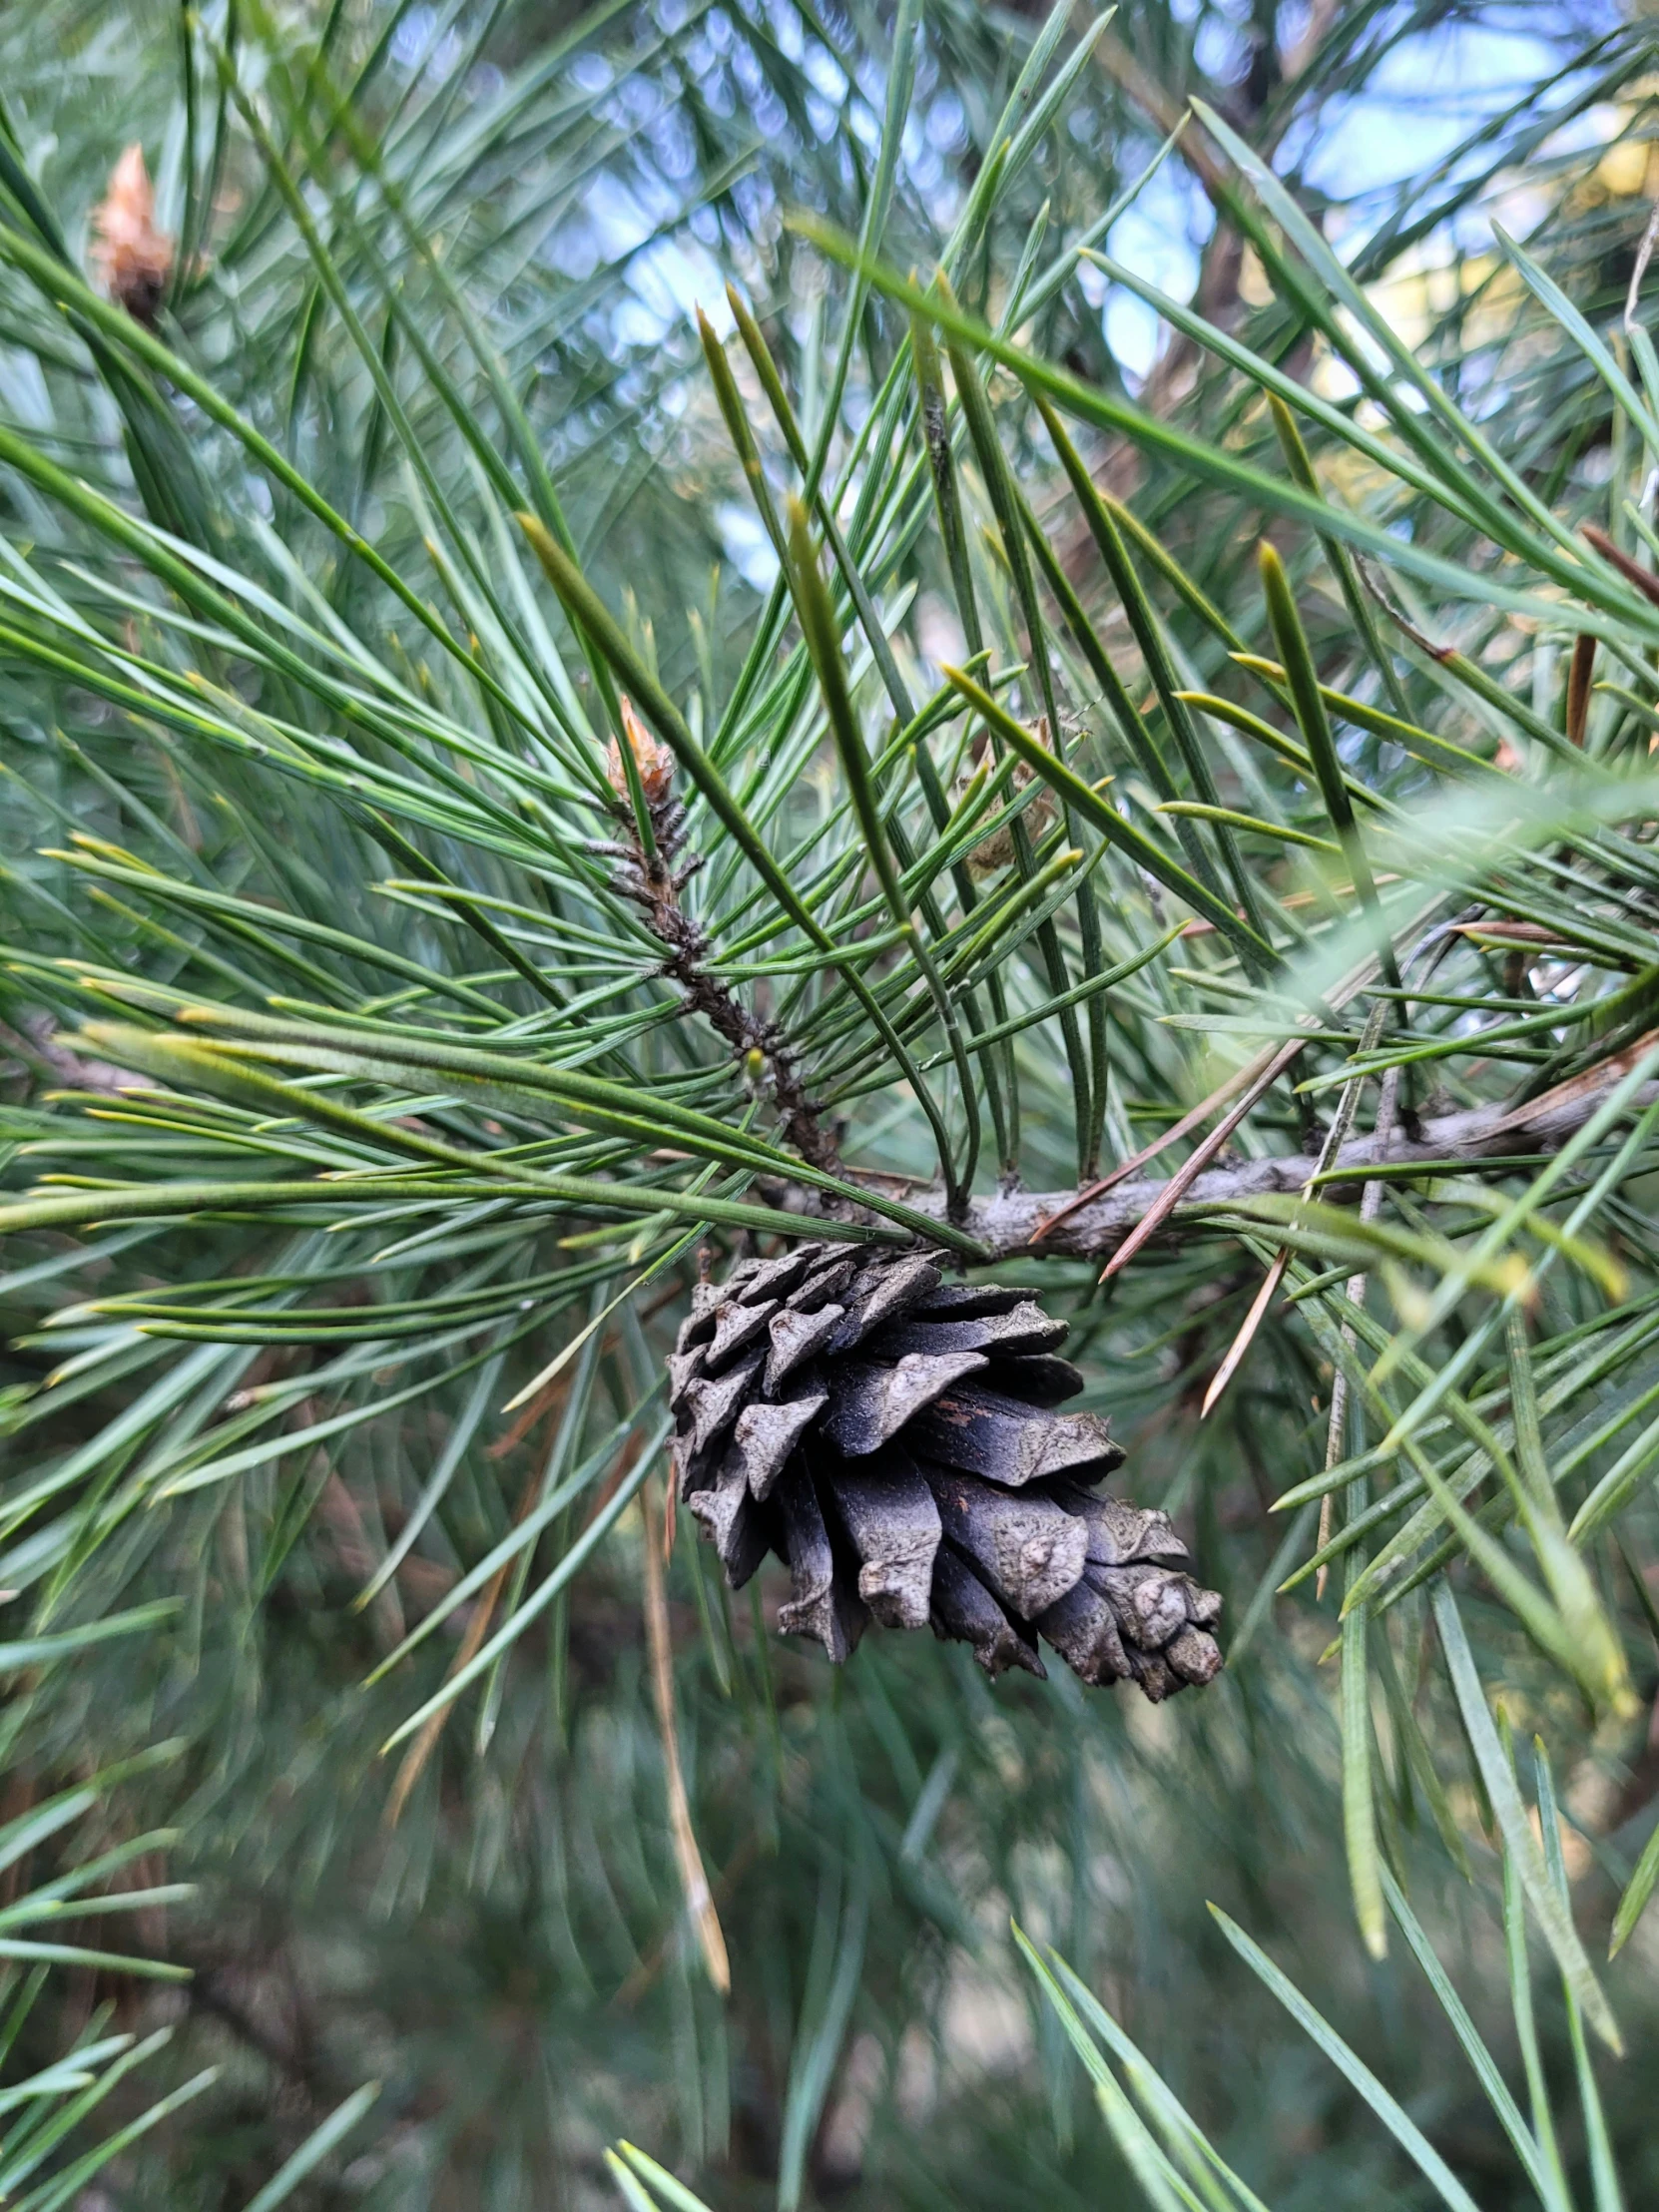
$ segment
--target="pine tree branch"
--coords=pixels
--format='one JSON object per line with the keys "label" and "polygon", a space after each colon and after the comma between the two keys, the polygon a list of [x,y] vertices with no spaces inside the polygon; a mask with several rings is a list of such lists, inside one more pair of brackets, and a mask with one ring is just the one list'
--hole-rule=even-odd
{"label": "pine tree branch", "polygon": [[629,811],[628,758],[614,739],[611,744],[607,778],[616,794],[621,840],[612,850],[619,864],[615,887],[642,908],[665,953],[662,971],[678,985],[689,1009],[702,1014],[731,1048],[740,1065],[761,1067],[778,1113],[783,1137],[812,1165],[838,1176],[844,1173],[832,1133],[821,1123],[819,1103],[810,1097],[782,1026],[746,1007],[723,978],[710,973],[705,963],[709,948],[706,932],[680,901],[684,886],[703,861],[695,851],[683,859],[685,809],[674,794],[674,758],[643,729],[626,698],[619,705],[652,838],[649,851]]}
{"label": "pine tree branch", "polygon": [[[1613,1088],[1659,1038],[1655,1031],[1577,1077],[1517,1107],[1501,1103],[1422,1120],[1413,1136],[1402,1126],[1349,1141],[1325,1174],[1319,1190],[1320,1197],[1339,1204],[1359,1201],[1366,1177],[1394,1167],[1444,1175],[1478,1171],[1496,1161],[1520,1163],[1554,1151],[1586,1123]],[[1019,1192],[975,1198],[960,1226],[998,1259],[1026,1252],[1071,1257],[1106,1258],[1122,1244],[1166,1189],[1165,1178],[1141,1178],[1121,1184],[1063,1218],[1033,1247],[1038,1228],[1068,1203],[1072,1194]],[[1172,1240],[1191,1234],[1200,1220],[1268,1195],[1299,1195],[1322,1167],[1317,1157],[1297,1153],[1213,1168],[1199,1175],[1159,1233]],[[769,1204],[814,1218],[822,1212],[821,1194],[805,1187],[760,1185]],[[907,1193],[906,1203],[919,1213],[943,1220],[944,1196],[931,1191]],[[1648,1083],[1626,1102],[1630,1115],[1659,1099],[1659,1083]]]}
{"label": "pine tree branch", "polygon": [[11,1066],[21,1067],[36,1081],[89,1093],[115,1096],[132,1080],[128,1074],[104,1062],[85,1058],[66,1048],[55,1035],[57,1024],[52,1013],[34,1012],[25,1017],[20,1029],[0,1021],[0,1075]]}

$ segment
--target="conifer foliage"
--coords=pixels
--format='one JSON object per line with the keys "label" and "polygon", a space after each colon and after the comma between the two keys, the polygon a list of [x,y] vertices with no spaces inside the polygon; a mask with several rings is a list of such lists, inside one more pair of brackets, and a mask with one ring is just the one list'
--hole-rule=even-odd
{"label": "conifer foliage", "polygon": [[0,2200],[26,2211],[859,2206],[1444,2204],[1611,2211],[1659,2199],[1652,2101],[1659,1665],[1659,932],[1655,20],[1632,0],[1161,0],[1112,14],[971,0],[331,1],[327,7],[54,0],[0,19]]}

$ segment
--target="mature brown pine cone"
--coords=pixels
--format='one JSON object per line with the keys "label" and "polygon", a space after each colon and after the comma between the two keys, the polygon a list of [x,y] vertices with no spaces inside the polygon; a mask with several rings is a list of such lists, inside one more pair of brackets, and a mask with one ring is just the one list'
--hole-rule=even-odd
{"label": "mature brown pine cone", "polygon": [[1188,1556],[1165,1514],[1103,1497],[1094,1486],[1123,1459],[1102,1416],[1053,1409],[1084,1385],[1077,1370],[1054,1354],[1068,1330],[1018,1289],[944,1285],[939,1268],[920,1256],[806,1242],[779,1259],[741,1262],[721,1285],[700,1284],[669,1364],[679,1492],[716,1546],[733,1588],[746,1583],[770,1549],[790,1565],[794,1591],[778,1617],[783,1629],[817,1638],[836,1663],[848,1656],[870,1615],[883,1627],[920,1628],[967,1642],[990,1675],[1016,1665],[1042,1676],[1039,1635],[1090,1685],[1132,1677],[1153,1701],[1213,1678],[1222,1660],[1211,1630],[1222,1602],[1174,1565]]}

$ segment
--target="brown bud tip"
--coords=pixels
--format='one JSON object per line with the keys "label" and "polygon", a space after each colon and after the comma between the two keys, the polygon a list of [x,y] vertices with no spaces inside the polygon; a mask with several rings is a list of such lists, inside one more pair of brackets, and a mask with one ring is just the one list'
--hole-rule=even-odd
{"label": "brown bud tip", "polygon": [[106,196],[93,213],[93,262],[106,290],[140,323],[153,327],[173,265],[175,241],[155,228],[153,190],[140,143],[128,145],[113,169]]}
{"label": "brown bud tip", "polygon": [[[640,722],[629,700],[624,696],[619,703],[624,731],[633,754],[648,805],[655,808],[664,804],[672,794],[675,762],[672,753],[649,733]],[[607,759],[607,781],[619,798],[627,799],[628,787],[624,764],[618,743],[614,738],[609,745]]]}

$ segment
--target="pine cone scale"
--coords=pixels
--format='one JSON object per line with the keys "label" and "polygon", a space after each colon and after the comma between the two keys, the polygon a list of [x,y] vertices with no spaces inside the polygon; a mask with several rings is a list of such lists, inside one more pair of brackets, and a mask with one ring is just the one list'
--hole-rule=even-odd
{"label": "pine cone scale", "polygon": [[860,1457],[879,1448],[962,1378],[986,1366],[982,1355],[969,1352],[933,1356],[913,1353],[905,1354],[891,1367],[849,1361],[838,1371],[832,1404],[825,1425],[830,1439],[847,1457]]}
{"label": "pine cone scale", "polygon": [[1026,1301],[1029,1294],[1019,1289],[992,1284],[976,1285],[942,1284],[922,1301],[916,1310],[919,1318],[955,1320],[1005,1314]]}
{"label": "pine cone scale", "polygon": [[829,1393],[822,1389],[782,1401],[751,1401],[738,1416],[729,1457],[740,1463],[750,1491],[757,1503],[765,1501],[805,1431],[829,1403]]}
{"label": "pine cone scale", "polygon": [[915,1465],[899,1450],[839,1471],[832,1492],[839,1519],[859,1562],[857,1591],[879,1626],[912,1630],[927,1625],[935,1559],[942,1536],[942,1520],[930,1489]]}
{"label": "pine cone scale", "polygon": [[1085,1378],[1074,1365],[1051,1354],[1035,1354],[1011,1359],[992,1358],[986,1377],[987,1386],[1032,1405],[1053,1406],[1085,1389]]}
{"label": "pine cone scale", "polygon": [[1196,1629],[1188,1629],[1171,1642],[1165,1655],[1170,1667],[1180,1680],[1196,1686],[1206,1686],[1221,1669],[1222,1661],[1219,1647],[1213,1638]]}
{"label": "pine cone scale", "polygon": [[779,1626],[785,1631],[818,1639],[832,1662],[842,1663],[859,1640],[866,1616],[862,1602],[836,1572],[832,1544],[811,1475],[799,1459],[791,1467],[779,1491],[787,1555],[792,1575],[792,1597],[779,1611]]}
{"label": "pine cone scale", "polygon": [[1016,1666],[1044,1680],[1047,1673],[1033,1642],[1008,1615],[960,1555],[947,1542],[941,1545],[935,1564],[931,1595],[931,1624],[938,1638],[968,1642],[979,1665],[993,1678]]}
{"label": "pine cone scale", "polygon": [[967,1351],[995,1353],[1007,1358],[1050,1351],[1067,1337],[1067,1324],[1044,1314],[1035,1302],[1025,1301],[1004,1314],[937,1320],[925,1316],[909,1317],[882,1330],[871,1347],[889,1355]]}
{"label": "pine cone scale", "polygon": [[766,1371],[766,1389],[775,1393],[797,1369],[827,1348],[846,1310],[838,1304],[831,1302],[811,1316],[787,1309],[775,1315],[769,1325],[771,1349]]}
{"label": "pine cone scale", "polygon": [[1098,1570],[1098,1585],[1123,1623],[1125,1637],[1142,1651],[1159,1652],[1188,1626],[1187,1578],[1149,1564]]}
{"label": "pine cone scale", "polygon": [[715,1546],[731,1587],[742,1588],[758,1569],[773,1544],[767,1517],[756,1507],[744,1469],[738,1467],[725,1469],[712,1488],[696,1491],[689,1499],[689,1508]]}
{"label": "pine cone scale", "polygon": [[771,1260],[741,1262],[722,1285],[699,1284],[668,1368],[678,1488],[738,1588],[772,1551],[789,1564],[792,1592],[778,1612],[780,1630],[817,1640],[834,1663],[846,1660],[871,1618],[884,1629],[931,1627],[938,1637],[965,1642],[990,1676],[1017,1667],[1042,1677],[1039,1636],[1089,1685],[1133,1679],[1152,1700],[1214,1678],[1222,1657],[1212,1634],[1222,1601],[1182,1571],[1188,1554],[1165,1514],[1104,1496],[1095,1485],[1124,1458],[1101,1414],[1052,1409],[1084,1385],[1078,1371],[1054,1353],[1067,1331],[1026,1293],[999,1285],[945,1285],[931,1259],[809,1243]]}
{"label": "pine cone scale", "polygon": [[1003,1605],[1025,1620],[1048,1609],[1080,1579],[1086,1562],[1086,1527],[1045,1495],[1023,1491],[1011,1494],[998,1485],[942,1469],[925,1468],[946,1533]]}
{"label": "pine cone scale", "polygon": [[950,1465],[1017,1487],[1047,1476],[1096,1468],[1103,1474],[1122,1462],[1123,1452],[1110,1436],[1108,1424],[1097,1415],[1055,1413],[974,1383],[950,1389],[927,1408],[916,1430],[932,1455]]}
{"label": "pine cone scale", "polygon": [[681,1396],[691,1409],[691,1447],[694,1455],[700,1457],[730,1428],[760,1375],[762,1362],[758,1354],[718,1379],[697,1378],[687,1383]]}
{"label": "pine cone scale", "polygon": [[1084,1519],[1089,1529],[1088,1560],[1096,1566],[1115,1567],[1143,1558],[1162,1564],[1187,1560],[1187,1548],[1162,1510],[1140,1508],[1083,1490],[1068,1482],[1057,1485],[1054,1493],[1061,1504]]}
{"label": "pine cone scale", "polygon": [[1073,1587],[1041,1614],[1033,1625],[1087,1685],[1096,1686],[1130,1677],[1130,1665],[1109,1603],[1089,1582],[1086,1572]]}
{"label": "pine cone scale", "polygon": [[872,1264],[853,1286],[847,1315],[829,1347],[834,1353],[849,1350],[905,1312],[940,1285],[939,1270],[930,1262],[915,1260]]}
{"label": "pine cone scale", "polygon": [[814,1247],[798,1247],[793,1251],[771,1261],[755,1263],[753,1272],[732,1294],[743,1304],[751,1304],[763,1300],[785,1298],[798,1289],[813,1267]]}
{"label": "pine cone scale", "polygon": [[738,1353],[748,1348],[766,1329],[771,1318],[779,1310],[779,1300],[767,1300],[760,1303],[734,1303],[722,1309],[718,1317],[715,1334],[705,1353],[707,1371],[712,1374],[721,1374]]}

